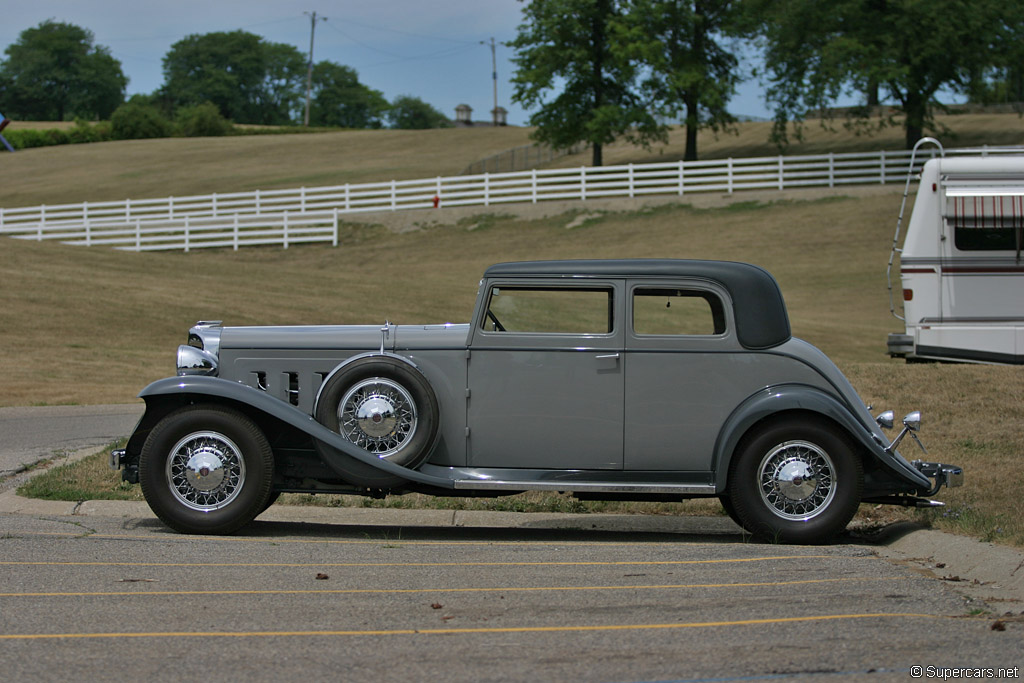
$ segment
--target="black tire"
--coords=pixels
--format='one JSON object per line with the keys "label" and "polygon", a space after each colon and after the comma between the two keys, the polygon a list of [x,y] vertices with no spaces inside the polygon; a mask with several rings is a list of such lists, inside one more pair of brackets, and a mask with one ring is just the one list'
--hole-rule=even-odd
{"label": "black tire", "polygon": [[732,504],[731,499],[726,495],[719,496],[719,500],[724,510],[731,520],[735,522],[739,526],[743,527],[743,523],[737,515],[734,507]]}
{"label": "black tire", "polygon": [[[316,420],[368,452],[396,464],[413,469],[423,463],[434,443],[439,423],[439,412],[437,400],[429,384],[419,371],[403,362],[383,355],[356,360],[330,376],[321,391],[314,414]],[[386,489],[401,486],[406,480],[345,456],[328,445],[317,442],[316,446],[322,457],[350,483],[371,488]]]}
{"label": "black tire", "polygon": [[182,408],[164,417],[150,433],[142,449],[139,461],[139,479],[144,497],[157,516],[172,529],[184,533],[207,534],[229,534],[253,520],[264,508],[269,498],[274,468],[273,453],[263,433],[247,416],[233,409],[216,405],[196,405]]}
{"label": "black tire", "polygon": [[737,519],[744,528],[761,541],[805,544],[825,543],[844,530],[858,508],[863,488],[862,463],[845,434],[823,422],[811,419],[787,418],[770,423],[743,440],[731,464],[727,492]]}

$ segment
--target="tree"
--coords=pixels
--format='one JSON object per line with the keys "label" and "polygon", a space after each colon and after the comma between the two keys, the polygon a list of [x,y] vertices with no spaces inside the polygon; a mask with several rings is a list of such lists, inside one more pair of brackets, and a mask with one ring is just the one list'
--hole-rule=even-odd
{"label": "tree", "polygon": [[157,106],[153,105],[147,96],[136,96],[117,108],[111,115],[111,130],[114,138],[124,140],[169,137],[172,132],[172,125],[163,115]]}
{"label": "tree", "polygon": [[614,26],[615,42],[612,47],[628,58],[634,59],[645,74],[641,87],[663,116],[674,118],[683,112],[686,131],[685,160],[697,160],[697,134],[701,128],[708,127],[718,133],[736,120],[728,111],[727,106],[739,80],[738,59],[722,45],[721,38],[730,23],[734,10],[732,2],[712,0],[630,0],[621,21]]}
{"label": "tree", "polygon": [[516,50],[513,100],[529,108],[540,107],[529,119],[537,128],[532,137],[557,149],[566,149],[582,141],[592,145],[592,165],[601,166],[603,159],[603,146],[621,137],[643,145],[666,138],[666,127],[659,123],[647,103],[643,102],[635,88],[636,69],[627,52],[613,46],[614,24],[622,19],[622,0],[531,0],[523,9],[524,22],[518,27],[518,36],[508,44]]}
{"label": "tree", "polygon": [[128,80],[122,72],[120,62],[112,57],[106,47],[93,45],[94,36],[90,31],[71,24],[47,20],[37,27],[22,31],[17,42],[6,47],[7,60],[0,62],[0,99],[8,116],[25,119],[65,121],[79,117],[88,119],[107,118],[123,101]]}
{"label": "tree", "polygon": [[429,104],[419,98],[407,95],[402,95],[395,98],[387,112],[389,127],[395,129],[420,129],[441,128],[450,126],[450,122],[446,116]]}
{"label": "tree", "polygon": [[[911,148],[927,128],[933,128],[937,93],[944,88],[967,93],[973,76],[997,63],[1000,47],[1012,42],[1020,32],[1022,11],[1018,3],[1007,3],[1000,0],[928,0],[836,0],[827,4],[814,0],[749,0],[748,9],[761,20],[758,32],[763,37],[769,85],[767,97],[776,107],[776,138],[784,141],[786,120],[802,120],[811,109],[825,110],[841,96],[865,92],[865,104],[870,104],[877,88],[904,114],[905,144]],[[853,113],[862,122],[871,112],[865,106]]]}
{"label": "tree", "polygon": [[337,126],[351,128],[381,128],[384,114],[388,109],[389,105],[383,94],[359,82],[357,73],[349,67],[323,61],[315,65],[312,76],[312,87],[313,91],[310,116],[311,124],[322,126]]}
{"label": "tree", "polygon": [[189,36],[173,45],[163,60],[164,82],[161,93],[172,109],[212,102],[225,117],[240,123],[275,125],[289,123],[301,100],[306,69],[305,57],[293,46],[266,42],[259,36],[239,30]]}

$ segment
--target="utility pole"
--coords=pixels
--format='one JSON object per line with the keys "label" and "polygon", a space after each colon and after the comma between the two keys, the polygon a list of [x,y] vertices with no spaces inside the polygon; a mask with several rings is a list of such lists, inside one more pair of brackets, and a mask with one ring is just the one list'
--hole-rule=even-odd
{"label": "utility pole", "polygon": [[[493,104],[492,117],[494,126],[498,126],[498,114],[497,110],[498,106],[497,87],[496,54],[496,45],[494,37],[492,36],[489,42],[492,55],[492,69],[493,91]],[[488,44],[488,41],[480,41],[480,44],[484,45]]]}
{"label": "utility pole", "polygon": [[[315,28],[318,17],[316,11],[303,13],[311,17],[311,32],[308,67],[307,72],[306,95],[304,121],[304,127],[309,127],[311,88],[311,83],[313,64],[313,55]],[[321,21],[326,21],[328,17],[320,17]]]}

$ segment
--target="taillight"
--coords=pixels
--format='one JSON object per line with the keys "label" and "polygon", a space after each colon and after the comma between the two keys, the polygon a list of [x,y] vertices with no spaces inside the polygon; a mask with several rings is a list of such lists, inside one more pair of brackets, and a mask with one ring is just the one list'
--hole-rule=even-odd
{"label": "taillight", "polygon": [[904,288],[903,291],[903,301],[911,301],[913,298],[913,290]]}

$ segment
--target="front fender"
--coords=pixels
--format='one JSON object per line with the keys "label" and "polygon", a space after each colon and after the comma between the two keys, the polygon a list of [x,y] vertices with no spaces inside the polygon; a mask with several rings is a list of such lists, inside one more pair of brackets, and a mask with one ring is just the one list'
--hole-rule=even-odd
{"label": "front fender", "polygon": [[394,464],[364,451],[293,406],[250,386],[216,377],[200,376],[184,376],[163,379],[150,384],[138,396],[147,401],[147,414],[140,423],[140,427],[153,420],[147,420],[150,406],[155,405],[166,399],[182,402],[196,398],[223,400],[244,405],[293,427],[340,452],[337,456],[320,454],[325,463],[333,469],[332,460],[336,458],[349,457],[403,479],[440,488],[453,489],[455,484],[450,479],[432,476]]}
{"label": "front fender", "polygon": [[714,461],[716,465],[716,490],[722,492],[726,488],[730,463],[740,441],[751,428],[763,419],[785,412],[798,411],[818,414],[836,423],[868,453],[881,462],[899,478],[923,490],[930,490],[933,484],[897,453],[889,453],[880,439],[865,428],[848,407],[831,395],[817,388],[806,385],[788,384],[768,387],[750,396],[733,411],[720,430],[715,446]]}

